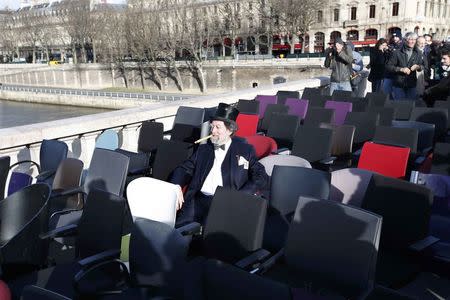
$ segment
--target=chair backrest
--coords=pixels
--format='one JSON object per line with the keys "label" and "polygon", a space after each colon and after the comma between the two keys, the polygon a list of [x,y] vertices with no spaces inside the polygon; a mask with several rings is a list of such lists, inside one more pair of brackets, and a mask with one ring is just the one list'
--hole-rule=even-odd
{"label": "chair backrest", "polygon": [[322,123],[326,123],[330,124],[334,122],[335,111],[332,109],[321,108],[315,107],[309,107],[303,122],[304,125],[312,126],[316,126],[317,127]]}
{"label": "chair backrest", "polygon": [[173,227],[174,227],[176,214],[177,198],[179,187],[173,184],[153,178],[145,177],[141,177],[129,182],[127,189],[127,197],[129,206],[133,219],[139,218],[143,218],[165,223]]}
{"label": "chair backrest", "polygon": [[21,300],[71,300],[71,299],[63,295],[57,293],[50,290],[45,289],[41,287],[32,285],[29,285],[24,287],[23,292],[22,290]]}
{"label": "chair backrest", "polygon": [[288,114],[298,116],[301,121],[305,118],[308,108],[309,102],[309,100],[287,98],[285,104],[285,105],[289,107]]}
{"label": "chair backrest", "polygon": [[179,106],[175,117],[174,124],[185,124],[200,127],[203,122],[204,117],[204,113],[205,113],[203,108],[191,107],[183,106]]}
{"label": "chair backrest", "polygon": [[300,96],[298,91],[288,91],[280,90],[278,91],[277,91],[276,95],[278,99],[277,102],[279,104],[285,104],[286,100],[286,99],[290,98],[299,99],[299,95]]}
{"label": "chair backrest", "polygon": [[303,91],[301,98],[302,99],[312,100],[310,99],[316,97],[318,96],[321,96],[322,94],[321,90],[318,88],[312,88],[306,87]]}
{"label": "chair backrest", "polygon": [[328,95],[320,95],[307,99],[309,98],[301,98],[309,100],[309,107],[311,107],[324,108],[325,102],[331,100],[331,97]]}
{"label": "chair backrest", "polygon": [[201,126],[199,127],[187,124],[175,123],[173,126],[171,133],[171,140],[176,141],[184,142],[193,144],[194,142],[200,138],[201,132]]}
{"label": "chair backrest", "polygon": [[415,107],[412,111],[410,119],[412,121],[417,121],[436,125],[435,126],[435,138],[439,138],[445,135],[447,131],[448,127],[448,109],[444,108],[437,108],[419,107]]}
{"label": "chair backrest", "polygon": [[9,180],[7,195],[11,195],[25,187],[31,185],[33,178],[31,175],[25,173],[17,172],[11,172],[11,174]]}
{"label": "chair backrest", "polygon": [[236,136],[243,137],[254,135],[257,133],[257,129],[259,118],[260,117],[256,114],[248,114],[240,113],[237,117],[236,122],[238,126],[238,129],[235,134]]}
{"label": "chair backrest", "polygon": [[365,98],[369,100],[370,100],[370,106],[373,107],[383,107],[388,99],[389,99],[389,95],[388,95],[383,92],[370,92],[366,94]]}
{"label": "chair backrest", "polygon": [[266,132],[270,125],[272,119],[275,114],[287,114],[289,108],[287,106],[280,104],[268,104],[266,108],[264,116],[261,122],[260,129]]}
{"label": "chair backrest", "polygon": [[331,184],[330,195],[329,199],[335,201],[345,204],[348,204],[357,207],[361,207],[363,199],[365,195],[367,188],[372,177],[373,172],[367,170],[355,168],[349,168],[345,169],[337,170],[331,173]]}
{"label": "chair backrest", "polygon": [[185,264],[188,250],[188,240],[170,225],[152,220],[137,218],[134,223],[131,233],[129,251],[130,249],[130,272],[133,283],[137,285],[143,285],[163,288],[165,287],[170,288],[171,293],[178,293],[173,290],[181,286],[179,283],[182,279]]}
{"label": "chair backrest", "polygon": [[279,148],[286,147],[291,148],[298,127],[300,123],[298,116],[277,114],[273,116],[269,126],[267,130],[267,134],[266,135],[272,138],[276,141]]}
{"label": "chair backrest", "polygon": [[329,101],[326,101],[325,106],[325,108],[332,109],[336,110],[335,111],[335,115],[333,124],[337,125],[341,125],[344,123],[347,113],[351,112],[352,110],[352,102]]}
{"label": "chair backrest", "polygon": [[431,169],[431,173],[434,174],[450,175],[450,144],[446,143],[436,143],[434,149]]}
{"label": "chair backrest", "polygon": [[48,247],[47,243],[39,239],[39,234],[48,231],[48,201],[51,190],[49,185],[44,183],[38,183],[24,188],[9,196],[0,202],[0,218],[1,222],[0,231],[0,264],[30,264],[38,266],[44,263],[47,253]]}
{"label": "chair backrest", "polygon": [[291,154],[301,157],[311,162],[316,162],[323,159],[330,157],[331,153],[333,130],[326,128],[320,128],[305,126],[300,126],[297,130],[293,145]]}
{"label": "chair backrest", "polygon": [[433,148],[434,139],[435,125],[433,124],[426,123],[414,121],[401,121],[393,120],[392,123],[392,127],[403,128],[412,128],[418,130],[418,137],[417,150],[420,152],[427,148]]}
{"label": "chair backrest", "polygon": [[215,107],[210,107],[204,108],[204,114],[203,123],[206,122],[208,122],[209,123],[211,118],[216,115],[217,110],[217,106],[213,106]]}
{"label": "chair backrest", "polygon": [[414,128],[401,128],[386,126],[377,126],[375,132],[373,139],[373,142],[390,145],[410,148],[410,153],[413,154],[417,153],[418,135],[418,130]]}
{"label": "chair backrest", "polygon": [[164,140],[159,147],[158,147],[153,165],[152,174],[153,177],[160,180],[167,181],[175,168],[185,160],[189,158],[192,153],[193,149],[191,144],[178,141],[174,141]]}
{"label": "chair backrest", "polygon": [[300,157],[293,155],[269,155],[259,160],[259,162],[263,165],[268,176],[272,176],[273,170],[275,166],[291,166],[308,168],[312,168],[311,164],[306,160]]}
{"label": "chair backrest", "polygon": [[237,108],[241,114],[259,114],[259,110],[260,102],[258,101],[253,100],[249,100],[239,99],[237,104]]}
{"label": "chair backrest", "polygon": [[374,282],[376,263],[382,220],[380,216],[336,202],[305,197],[300,197],[288,234],[285,250],[285,258],[288,266],[301,273],[303,277],[319,280],[329,284],[347,296],[354,296],[372,287]]}
{"label": "chair backrest", "polygon": [[320,199],[328,199],[329,195],[331,177],[330,173],[315,169],[291,166],[278,166],[280,165],[274,167],[271,179],[271,183],[270,206],[277,210],[281,215],[288,215],[294,213],[300,196],[312,197]]}
{"label": "chair backrest", "polygon": [[374,112],[351,112],[347,114],[344,124],[349,125],[355,126],[355,130],[354,143],[359,144],[372,139],[375,132],[376,127],[379,122],[379,117],[378,113]]}
{"label": "chair backrest", "polygon": [[117,132],[111,129],[108,129],[103,132],[97,137],[96,141],[95,148],[98,148],[112,150],[119,148],[119,140]]}
{"label": "chair backrest", "polygon": [[163,123],[151,121],[144,121],[141,126],[139,134],[138,143],[138,148],[137,148],[139,152],[150,153],[156,150],[157,147],[159,146],[163,139],[163,133],[164,129],[163,127]]}
{"label": "chair backrest", "polygon": [[363,146],[361,154],[358,163],[358,168],[364,169],[379,173],[389,177],[401,178],[405,176],[410,150],[408,147],[399,147],[374,143],[372,142],[366,142]]}
{"label": "chair backrest", "polygon": [[121,153],[105,149],[97,148],[94,151],[86,177],[83,184],[85,191],[88,195],[91,189],[99,189],[111,193],[115,195],[122,196],[123,194],[126,178],[128,171],[129,158]]}
{"label": "chair backrest", "polygon": [[261,248],[267,208],[267,200],[244,192],[218,187],[213,198],[206,221],[204,228],[203,239],[203,243],[206,256],[216,258],[228,262],[234,262],[245,257],[250,253]]}
{"label": "chair backrest", "polygon": [[263,95],[257,95],[255,99],[256,102],[257,100],[260,104],[259,105],[259,117],[262,118],[265,116],[265,112],[268,105],[271,104],[276,104],[277,102],[277,96]]}
{"label": "chair backrest", "polygon": [[61,162],[62,161],[67,158],[68,150],[67,144],[61,141],[55,140],[43,140],[41,144],[40,151],[40,168],[41,172],[48,171],[56,171],[56,170]]}
{"label": "chair backrest", "polygon": [[323,124],[319,127],[324,128],[329,128],[333,130],[331,155],[337,155],[337,156],[351,153],[352,149],[355,131],[355,126],[351,125],[337,125]]}
{"label": "chair backrest", "polygon": [[375,112],[379,114],[379,125],[386,126],[391,126],[394,119],[395,114],[396,110],[394,107],[383,107],[375,106],[369,109],[371,112]]}
{"label": "chair backrest", "polygon": [[249,136],[245,137],[245,140],[254,147],[256,156],[259,160],[260,159],[269,155],[270,155],[278,149],[277,145],[274,139],[271,138],[267,136],[257,135],[253,135],[255,136]]}
{"label": "chair backrest", "polygon": [[332,95],[332,99],[335,100],[341,101],[343,100],[347,100],[351,99],[353,95],[352,96],[352,91],[334,90]]}
{"label": "chair backrest", "polygon": [[[52,186],[52,190],[64,190],[73,189],[79,187],[81,183],[81,179],[83,168],[83,162],[77,159],[73,158],[67,158],[63,160],[56,171],[54,180]],[[74,195],[66,199],[66,207],[72,207],[76,206],[81,199],[81,195]]]}
{"label": "chair backrest", "polygon": [[126,201],[124,198],[102,190],[95,189],[91,189],[89,193],[80,219],[78,223],[78,231],[76,244],[77,256],[83,258],[108,250],[115,249],[120,249],[121,241],[126,205]]}
{"label": "chair backrest", "polygon": [[404,100],[394,100],[396,101],[387,100],[385,104],[386,107],[391,107],[395,108],[395,114],[394,119],[397,120],[409,120],[411,116],[412,109],[416,106],[414,101]]}
{"label": "chair backrest", "polygon": [[362,208],[383,216],[383,223],[380,246],[380,250],[387,249],[406,249],[410,245],[428,236],[429,222],[433,197],[431,191],[427,187],[415,184],[402,180],[388,177],[377,174],[373,174],[362,203]]}
{"label": "chair backrest", "polygon": [[[441,101],[439,100],[434,102],[434,107],[437,108],[444,108],[448,110],[448,114],[450,117],[450,102],[449,100],[445,101]],[[450,128],[450,118],[449,116],[449,121],[447,125],[448,128]]]}
{"label": "chair backrest", "polygon": [[0,200],[2,200],[4,199],[6,183],[9,171],[10,161],[10,157],[8,156],[2,156],[4,157],[0,157]]}

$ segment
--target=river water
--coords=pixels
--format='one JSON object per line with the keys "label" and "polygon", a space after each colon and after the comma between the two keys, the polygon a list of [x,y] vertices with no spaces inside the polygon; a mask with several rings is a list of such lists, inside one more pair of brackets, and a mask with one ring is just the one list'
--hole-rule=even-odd
{"label": "river water", "polygon": [[0,128],[6,128],[43,122],[87,115],[111,111],[110,109],[94,108],[69,106],[55,105],[30,103],[0,100]]}

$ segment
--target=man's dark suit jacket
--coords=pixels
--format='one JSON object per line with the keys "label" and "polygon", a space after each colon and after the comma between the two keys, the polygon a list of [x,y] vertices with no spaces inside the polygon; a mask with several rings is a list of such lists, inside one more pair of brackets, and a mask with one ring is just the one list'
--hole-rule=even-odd
{"label": "man's dark suit jacket", "polygon": [[[268,177],[263,166],[257,160],[253,146],[237,139],[233,139],[228,150],[221,167],[222,171],[222,178],[224,187],[247,192],[253,194],[267,188],[268,181]],[[202,186],[212,167],[215,158],[213,144],[209,143],[200,145],[195,153],[181,165],[174,170],[170,181],[183,187],[189,184],[188,188],[184,196],[185,201],[182,210],[193,210],[195,198],[201,190]],[[239,165],[240,156],[248,162],[247,170],[244,165]],[[181,212],[184,214],[193,214],[193,212]]]}

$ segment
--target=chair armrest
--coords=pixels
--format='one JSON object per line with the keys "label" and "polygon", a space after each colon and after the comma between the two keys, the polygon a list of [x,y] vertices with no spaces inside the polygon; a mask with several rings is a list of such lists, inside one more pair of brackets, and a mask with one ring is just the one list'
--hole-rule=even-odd
{"label": "chair armrest", "polygon": [[112,250],[107,250],[97,254],[88,257],[78,261],[78,265],[82,268],[88,268],[96,264],[102,263],[102,262],[118,258],[120,254],[120,249],[110,249]]}
{"label": "chair armrest", "polygon": [[52,176],[56,173],[56,170],[47,170],[49,171],[45,171],[40,173],[36,176],[36,180],[39,182],[40,182],[44,181]]}
{"label": "chair armrest", "polygon": [[414,243],[409,246],[409,249],[418,252],[420,252],[424,250],[430,246],[440,241],[440,239],[433,236],[427,236],[427,237]]}
{"label": "chair armrest", "polygon": [[76,224],[71,224],[66,226],[55,228],[55,229],[45,233],[40,234],[39,237],[40,239],[45,240],[43,239],[48,239],[60,237],[69,236],[77,234],[78,229],[78,225]]}
{"label": "chair armrest", "polygon": [[426,156],[419,156],[417,157],[416,157],[414,161],[414,165],[419,166],[426,160]]}
{"label": "chair armrest", "polygon": [[37,163],[31,160],[25,160],[23,161],[19,161],[13,164],[9,167],[9,171],[10,170],[16,166],[24,163],[30,163],[37,167],[38,173],[40,173],[40,165]]}
{"label": "chair armrest", "polygon": [[425,148],[421,151],[422,155],[426,156],[430,153],[431,153],[433,149],[432,147],[428,147],[426,148]]}
{"label": "chair armrest", "polygon": [[256,268],[250,271],[250,273],[254,274],[255,273],[261,274],[265,272],[271,268],[274,264],[284,256],[284,248],[283,248],[276,253],[263,262]]}
{"label": "chair armrest", "polygon": [[327,165],[333,164],[334,162],[335,159],[336,161],[336,157],[334,156],[330,156],[330,157],[320,160],[319,163]]}
{"label": "chair armrest", "polygon": [[240,267],[238,268],[244,269],[248,268],[248,267],[261,262],[268,258],[270,256],[270,252],[264,249],[258,249],[258,250],[254,252],[248,256],[242,259],[235,263],[235,266]]}
{"label": "chair armrest", "polygon": [[66,197],[71,196],[77,194],[82,194],[87,195],[83,187],[76,187],[76,188],[59,191],[60,190],[53,190],[51,194],[50,199],[55,198],[62,197]]}
{"label": "chair armrest", "polygon": [[202,233],[202,228],[201,224],[196,222],[192,222],[176,229],[179,232],[183,235],[198,235]]}
{"label": "chair armrest", "polygon": [[275,154],[290,155],[291,154],[291,150],[290,150],[287,148],[281,148],[277,149],[274,153]]}

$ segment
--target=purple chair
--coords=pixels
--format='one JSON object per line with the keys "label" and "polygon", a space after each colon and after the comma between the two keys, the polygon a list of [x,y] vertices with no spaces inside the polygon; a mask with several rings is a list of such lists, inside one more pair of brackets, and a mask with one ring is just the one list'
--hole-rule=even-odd
{"label": "purple chair", "polygon": [[289,98],[287,99],[286,100],[285,105],[289,107],[288,114],[298,116],[302,121],[305,117],[308,109],[309,101],[310,100],[297,99],[293,98]]}
{"label": "purple chair", "polygon": [[33,177],[30,175],[25,173],[17,172],[12,172],[11,175],[8,187],[8,196],[25,187],[31,185]]}
{"label": "purple chair", "polygon": [[277,96],[261,95],[257,95],[255,99],[257,101],[260,103],[259,106],[259,119],[262,119],[264,116],[266,109],[269,104],[277,104]]}
{"label": "purple chair", "polygon": [[325,102],[325,108],[332,109],[334,109],[335,113],[334,123],[332,124],[339,125],[343,125],[346,118],[347,113],[351,112],[352,110],[352,104],[351,102],[347,102],[333,101],[330,100]]}

